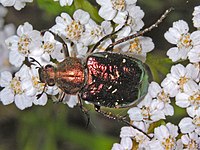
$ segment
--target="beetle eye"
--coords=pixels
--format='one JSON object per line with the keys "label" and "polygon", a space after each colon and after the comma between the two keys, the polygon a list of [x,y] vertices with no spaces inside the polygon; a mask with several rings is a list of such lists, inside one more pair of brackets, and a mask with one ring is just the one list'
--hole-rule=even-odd
{"label": "beetle eye", "polygon": [[49,87],[50,86],[54,86],[55,84],[54,79],[49,79],[48,82]]}

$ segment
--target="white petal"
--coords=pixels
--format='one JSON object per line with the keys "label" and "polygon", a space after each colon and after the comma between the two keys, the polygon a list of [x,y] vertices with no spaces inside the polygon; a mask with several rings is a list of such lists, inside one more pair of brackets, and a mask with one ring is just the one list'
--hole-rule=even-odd
{"label": "white petal", "polygon": [[16,95],[15,98],[15,103],[18,108],[22,110],[24,110],[24,109],[32,106],[32,102],[31,98],[30,98],[26,96],[24,95],[26,94],[22,94],[20,95]]}
{"label": "white petal", "polygon": [[90,18],[90,17],[89,13],[84,11],[80,9],[79,9],[75,11],[73,15],[73,17],[76,21],[80,21],[81,24],[85,24],[88,23],[88,22]]}
{"label": "white petal", "polygon": [[0,102],[1,100],[3,104],[6,105],[7,105],[13,102],[14,100],[14,95],[11,89],[10,89],[6,87],[6,88],[3,89],[0,93]]}
{"label": "white petal", "polygon": [[164,137],[165,138],[168,138],[169,136],[169,132],[167,128],[165,127],[167,126],[162,125],[161,126],[154,129],[155,136],[158,140],[162,141]]}
{"label": "white petal", "polygon": [[20,54],[16,51],[10,51],[9,56],[9,62],[13,65],[17,67],[20,67],[25,59],[25,57]]}
{"label": "white petal", "polygon": [[12,79],[12,74],[10,72],[6,71],[2,72],[1,71],[0,82],[0,86],[2,87],[9,86],[10,82]]}
{"label": "white petal", "polygon": [[129,109],[127,113],[128,113],[131,120],[137,121],[141,121],[143,118],[142,113],[141,115],[141,111],[138,107],[134,107],[134,108]]}
{"label": "white petal", "polygon": [[181,130],[182,133],[188,133],[194,131],[195,127],[193,123],[192,124],[192,119],[188,117],[183,118],[180,122],[179,125],[179,126]]}
{"label": "white petal", "polygon": [[190,35],[193,45],[194,46],[200,45],[200,39],[199,41],[200,37],[200,31],[193,31],[195,32],[191,33],[191,37]]}
{"label": "white petal", "polygon": [[170,60],[171,58],[173,62],[174,62],[180,59],[181,57],[179,53],[179,49],[177,47],[174,47],[170,48],[167,52],[167,56],[169,56]]}
{"label": "white petal", "polygon": [[120,144],[121,142],[121,144],[123,148],[128,150],[132,148],[133,143],[131,139],[132,138],[127,137],[126,138],[122,138]]}
{"label": "white petal", "polygon": [[176,96],[176,105],[180,107],[185,108],[189,106],[190,104],[189,98],[190,96],[184,93],[178,93]]}
{"label": "white petal", "polygon": [[41,97],[39,99],[35,98],[33,102],[35,105],[39,105],[43,106],[46,105],[48,99],[46,93],[43,93]]}
{"label": "white petal", "polygon": [[115,16],[117,12],[117,11],[108,6],[104,6],[100,8],[99,11],[99,15],[106,20],[112,20]]}
{"label": "white petal", "polygon": [[148,89],[148,93],[154,98],[158,96],[156,95],[160,92],[161,92],[162,89],[161,88],[158,83],[154,82],[151,82]]}
{"label": "white petal", "polygon": [[16,0],[1,0],[1,4],[6,7],[9,6],[13,6]]}
{"label": "white petal", "polygon": [[173,23],[173,27],[177,29],[178,30],[180,34],[184,34],[188,32],[189,31],[189,27],[187,23],[188,22],[183,21],[185,20],[180,20],[178,21],[177,21]]}

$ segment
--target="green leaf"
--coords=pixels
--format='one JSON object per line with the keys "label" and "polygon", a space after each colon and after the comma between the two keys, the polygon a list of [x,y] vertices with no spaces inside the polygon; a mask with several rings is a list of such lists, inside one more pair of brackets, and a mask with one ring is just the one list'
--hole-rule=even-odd
{"label": "green leaf", "polygon": [[92,5],[91,4],[91,3],[86,0],[74,0],[74,5],[76,10],[78,9],[82,9],[90,14],[91,18],[96,22],[99,23],[103,21],[103,20],[98,14],[98,9]]}
{"label": "green leaf", "polygon": [[60,2],[55,2],[52,0],[37,0],[38,6],[42,9],[43,9],[48,13],[52,15],[58,15],[62,12],[65,12],[72,16],[75,10],[76,11],[77,9],[81,9],[89,13],[91,17],[95,22],[99,23],[103,21],[103,20],[98,14],[98,9],[89,2],[86,0],[74,0],[73,4],[71,6],[67,6],[61,7],[59,3]]}
{"label": "green leaf", "polygon": [[146,64],[148,65],[151,71],[153,78],[153,80],[159,83],[163,80],[161,79],[166,76],[170,71],[171,67],[174,63],[168,58],[167,57],[162,55],[162,54],[149,53],[147,56]]}

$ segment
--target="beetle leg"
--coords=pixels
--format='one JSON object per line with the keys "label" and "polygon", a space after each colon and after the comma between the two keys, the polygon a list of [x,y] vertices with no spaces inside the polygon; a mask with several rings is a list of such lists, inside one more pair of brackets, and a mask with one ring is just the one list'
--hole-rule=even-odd
{"label": "beetle leg", "polygon": [[89,110],[83,106],[83,103],[79,95],[78,96],[79,106],[82,112],[86,115],[87,119],[87,124],[86,126],[87,128],[90,122],[90,116],[88,112],[89,112]]}
{"label": "beetle leg", "polygon": [[107,117],[107,118],[120,121],[134,128],[135,129],[136,129],[140,132],[142,133],[150,139],[152,139],[152,137],[151,137],[146,133],[137,127],[133,125],[128,121],[127,122],[126,117],[112,114],[111,112],[102,111],[100,108],[100,106],[95,105],[95,111],[96,111],[105,117]]}
{"label": "beetle leg", "polygon": [[66,95],[63,91],[60,90],[59,93],[58,97],[54,96],[51,96],[54,103],[64,102],[63,101],[63,100]]}

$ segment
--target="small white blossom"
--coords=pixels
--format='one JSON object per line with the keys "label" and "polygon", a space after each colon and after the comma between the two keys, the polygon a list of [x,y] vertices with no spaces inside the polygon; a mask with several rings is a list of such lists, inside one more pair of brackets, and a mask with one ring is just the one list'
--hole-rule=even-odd
{"label": "small white blossom", "polygon": [[188,150],[199,150],[200,148],[200,137],[194,132],[187,134],[181,136],[181,139],[180,139],[176,142],[180,144],[180,145],[179,149]]}
{"label": "small white blossom", "polygon": [[128,14],[126,10],[128,6],[132,6],[135,5],[136,1],[137,0],[99,0],[95,1],[100,5],[101,5],[101,8],[99,10],[99,15],[106,20],[112,20],[117,23],[122,22],[124,23],[126,19],[127,14]]}
{"label": "small white blossom", "polygon": [[189,30],[188,24],[184,21],[183,20],[179,20],[179,21],[173,23],[173,27],[169,28],[169,29],[164,35],[165,39],[170,43],[175,44],[177,47],[170,48],[167,53],[167,54],[172,61],[176,61],[180,59],[186,59],[188,56],[188,52],[191,51],[197,47],[195,46],[199,46],[200,44],[200,40],[199,42],[200,36],[200,31],[195,31],[192,33],[191,34],[188,32]]}
{"label": "small white blossom", "polygon": [[180,121],[179,126],[182,133],[189,133],[194,131],[195,132],[199,135],[200,135],[200,108],[197,108],[199,109],[194,112],[196,113],[189,113],[189,115],[193,118],[187,117],[184,118]]}
{"label": "small white blossom", "polygon": [[164,150],[172,150],[176,148],[176,138],[178,135],[178,127],[170,123],[167,123],[166,126],[162,125],[161,126],[154,129],[154,134],[155,132],[154,137],[155,139],[149,142],[148,146],[150,150],[157,150],[155,149]]}
{"label": "small white blossom", "polygon": [[174,109],[172,105],[170,105],[171,102],[169,93],[167,93],[164,89],[160,87],[158,83],[154,82],[151,82],[148,89],[148,93],[152,96],[151,97],[158,100],[162,103],[163,103],[164,107],[163,110],[165,114],[166,115],[170,115],[171,117],[174,113]]}
{"label": "small white blossom", "polygon": [[[144,13],[139,6],[136,6],[132,5],[127,7],[128,14],[128,18],[124,18],[126,19],[125,26],[122,30],[118,32],[118,37],[125,37],[140,30],[144,26],[144,22],[142,20],[143,16],[144,18]],[[117,20],[117,24],[119,24],[115,29],[116,31],[120,29],[124,24],[124,21],[119,20],[118,22]]]}
{"label": "small white blossom", "polygon": [[165,91],[169,93],[171,97],[172,97],[176,96],[179,92],[183,92],[184,90],[184,85],[188,83],[189,80],[196,80],[198,76],[199,73],[197,69],[191,64],[188,64],[185,68],[183,65],[179,64],[178,64],[171,67],[171,73],[167,74],[167,77],[162,81],[161,85]]}
{"label": "small white blossom", "polygon": [[120,144],[117,143],[113,144],[113,146],[111,150],[131,150],[132,148],[133,143],[131,139],[132,138],[124,137],[126,138],[122,138]]}
{"label": "small white blossom", "polygon": [[127,41],[123,43],[118,46],[116,46],[119,50],[126,53],[130,53],[132,55],[133,53],[133,57],[134,57],[143,61],[143,63],[146,59],[146,54],[154,49],[154,43],[153,43],[151,38],[142,36],[138,37],[137,37],[132,40],[128,41]]}
{"label": "small white blossom", "polygon": [[85,32],[83,34],[82,42],[83,42],[85,46],[96,44],[100,39],[109,34],[111,34],[113,29],[110,22],[108,21],[103,21],[101,24],[101,26],[96,24],[91,18],[88,23],[85,26]]}
{"label": "small white blossom", "polygon": [[60,5],[63,6],[71,6],[73,2],[73,0],[53,0],[55,1],[59,1]]}
{"label": "small white blossom", "polygon": [[196,6],[195,8],[194,6],[194,11],[192,15],[193,15],[192,21],[193,20],[194,27],[199,28],[200,28],[200,6]]}
{"label": "small white blossom", "polygon": [[149,123],[155,122],[161,119],[165,119],[165,116],[163,110],[162,112],[163,107],[164,107],[162,103],[161,103],[157,100],[152,100],[152,98],[147,94],[144,99],[138,106],[139,107],[134,107],[130,109],[129,109],[127,113],[128,113],[131,120],[136,121],[143,121]]}
{"label": "small white blossom", "polygon": [[9,54],[9,62],[13,65],[17,67],[21,66],[26,57],[28,57],[33,51],[37,51],[39,50],[42,43],[42,38],[39,31],[33,30],[33,29],[32,25],[27,22],[23,24],[25,25],[20,25],[17,30],[17,35],[12,36],[7,39],[6,42],[7,45],[10,50],[11,50]]}
{"label": "small white blossom", "polygon": [[72,108],[77,105],[79,101],[78,102],[78,97],[75,95],[66,95],[64,99],[63,98],[63,103],[66,104],[71,108]]}
{"label": "small white blossom", "polygon": [[26,95],[26,87],[25,89],[23,85],[26,84],[25,81],[21,80],[23,76],[24,77],[28,77],[28,73],[25,64],[15,75],[13,78],[12,75],[10,72],[5,71],[1,73],[1,78],[0,82],[1,84],[0,86],[5,88],[1,91],[0,95],[0,99],[4,105],[7,105],[13,102],[15,102],[16,106],[20,109],[22,110],[28,107],[30,107],[32,106],[33,98]]}
{"label": "small white blossom", "polygon": [[34,1],[33,0],[0,0],[0,2],[3,6],[7,7],[14,6],[14,7],[16,10],[20,10],[25,7],[26,4],[28,1],[29,3]]}
{"label": "small white blossom", "polygon": [[38,56],[42,59],[41,60],[47,63],[51,62],[50,61],[50,56],[54,59],[55,59],[60,62],[64,60],[64,56],[65,57],[63,52],[62,51],[63,48],[62,43],[59,42],[54,39],[54,35],[48,31],[44,33],[41,47],[40,48],[38,51],[34,51],[32,54],[33,56],[36,55],[34,56]]}
{"label": "small white blossom", "polygon": [[177,105],[183,108],[186,108],[190,106],[195,106],[196,108],[200,107],[200,86],[195,82],[191,80],[187,82],[189,83],[187,84],[185,84],[183,88],[184,90],[184,92],[181,92],[177,94],[175,100],[176,98],[176,105]]}
{"label": "small white blossom", "polygon": [[79,9],[75,11],[73,15],[73,19],[66,13],[61,13],[61,16],[56,17],[56,25],[53,26],[50,30],[62,37],[64,39],[68,39],[75,43],[80,42],[81,39],[85,30],[85,26],[88,22],[90,18],[90,14],[82,10]]}

